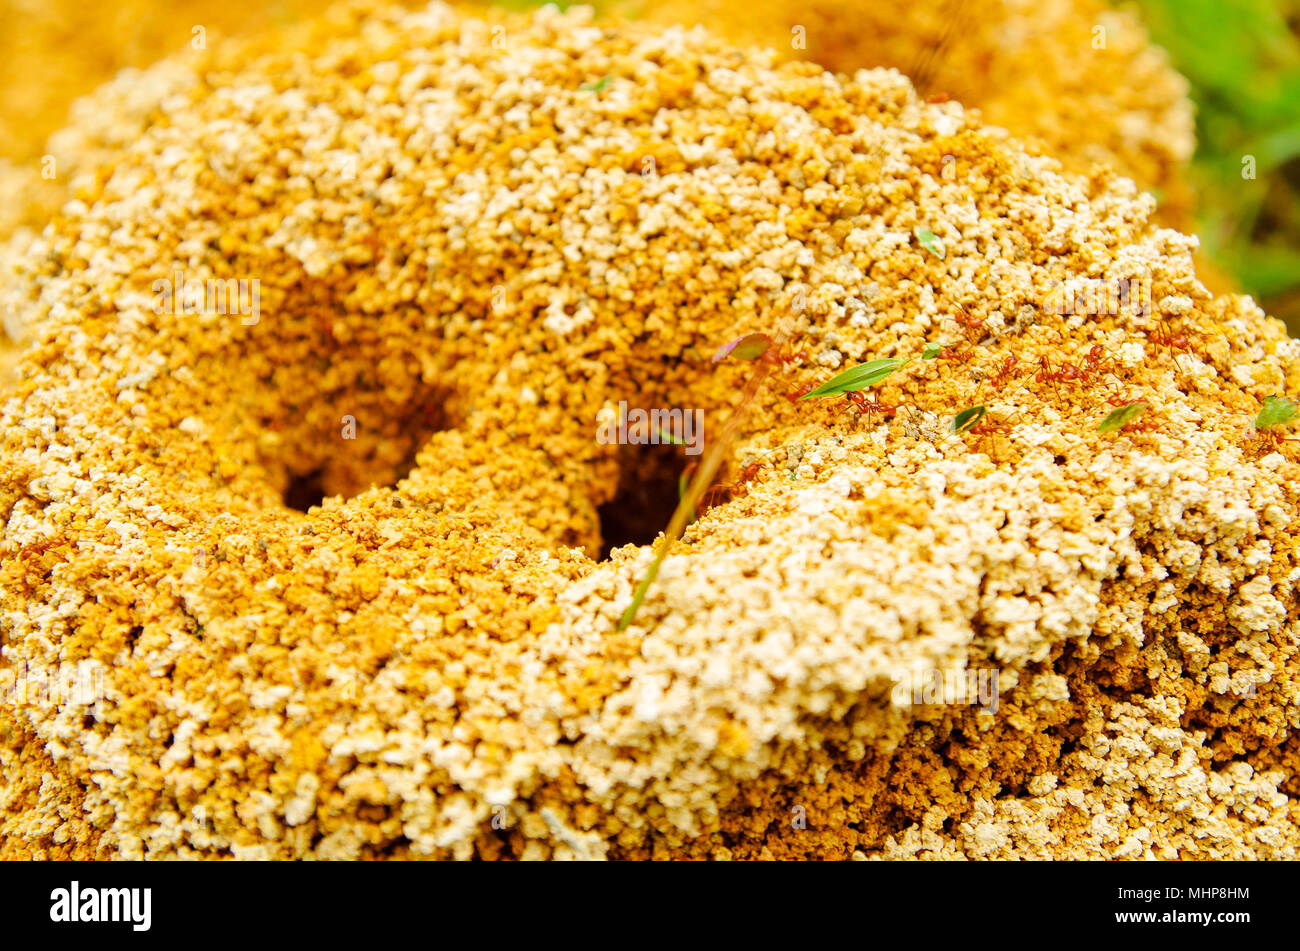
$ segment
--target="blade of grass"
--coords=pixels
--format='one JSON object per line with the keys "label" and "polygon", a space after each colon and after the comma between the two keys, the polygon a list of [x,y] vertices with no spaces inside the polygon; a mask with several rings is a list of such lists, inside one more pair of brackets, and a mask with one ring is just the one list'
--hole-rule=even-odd
{"label": "blade of grass", "polygon": [[[697,505],[723,461],[744,419],[773,368],[772,364],[759,362],[745,388],[741,398],[732,411],[717,438],[706,452],[700,465],[674,511],[649,567],[634,592],[632,600],[619,618],[617,630],[625,630],[633,621],[672,546],[681,536],[696,509]],[[780,333],[773,338],[776,345],[783,344],[790,321],[787,316]]]}
{"label": "blade of grass", "polygon": [[907,365],[909,359],[881,358],[851,367],[798,399],[804,400],[837,396],[875,386],[898,370]]}

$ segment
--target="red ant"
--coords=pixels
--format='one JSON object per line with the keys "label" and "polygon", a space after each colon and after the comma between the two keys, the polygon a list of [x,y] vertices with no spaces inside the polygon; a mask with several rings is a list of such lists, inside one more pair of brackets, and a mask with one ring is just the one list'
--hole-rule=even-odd
{"label": "red ant", "polygon": [[52,549],[58,549],[67,544],[66,539],[60,536],[56,536],[25,545],[20,547],[17,552],[18,559],[22,561],[25,570],[30,570],[33,562],[39,568],[43,556]]}
{"label": "red ant", "polygon": [[928,104],[941,104],[949,101],[951,97],[950,94],[943,92],[939,92],[930,95],[925,98],[925,102]]}
{"label": "red ant", "polygon": [[791,394],[785,396],[786,400],[790,402],[796,402],[816,388],[817,384],[814,382],[810,382]]}
{"label": "red ant", "polygon": [[741,490],[761,471],[763,463],[756,461],[744,466],[735,481],[731,483],[721,483],[710,486],[702,495],[696,507],[697,514],[702,514],[711,508],[729,501],[741,494]]}
{"label": "red ant", "polygon": [[1005,357],[991,379],[991,385],[996,389],[1002,389],[1012,381],[1015,369],[1019,363],[1019,357],[1015,354],[1010,354]]}
{"label": "red ant", "polygon": [[896,405],[882,402],[875,394],[865,394],[859,391],[846,393],[846,398],[858,411],[859,415],[871,416],[876,415],[891,419],[896,416],[898,409]]}
{"label": "red ant", "polygon": [[1279,451],[1283,442],[1295,442],[1300,441],[1293,437],[1288,437],[1284,435],[1286,430],[1282,427],[1271,427],[1261,430],[1255,430],[1255,435],[1260,439],[1269,442],[1275,451]]}
{"label": "red ant", "polygon": [[1071,382],[1073,368],[1063,367],[1059,369],[1053,368],[1049,355],[1044,354],[1039,357],[1037,372],[1033,376],[1037,382],[1053,385],[1053,390],[1058,382]]}
{"label": "red ant", "polygon": [[[1114,373],[1104,347],[1100,344],[1094,344],[1077,363],[1063,361],[1054,366],[1050,356],[1043,354],[1038,358],[1032,378],[1039,383],[1051,385],[1055,391],[1057,383],[1089,385],[1095,382],[1098,376],[1108,375],[1118,383],[1122,383]],[[994,386],[1006,385],[1019,359],[1012,355],[1007,357],[993,378]]]}
{"label": "red ant", "polygon": [[1148,332],[1148,339],[1158,347],[1166,347],[1169,351],[1175,366],[1181,370],[1177,360],[1177,351],[1194,352],[1191,342],[1185,333],[1172,331],[1164,323]]}
{"label": "red ant", "polygon": [[1140,403],[1144,404],[1146,409],[1140,417],[1126,424],[1123,428],[1125,432],[1134,433],[1150,433],[1159,428],[1160,421],[1152,415],[1152,405],[1149,400],[1130,394],[1112,394],[1105,400],[1108,405],[1119,407]]}
{"label": "red ant", "polygon": [[[796,366],[801,365],[807,361],[807,353],[803,350],[794,351],[790,344],[784,344],[780,347],[769,346],[758,358],[758,362],[764,363],[776,370],[782,372],[787,372]],[[794,402],[815,388],[816,384],[810,384],[803,387],[795,394],[786,396],[787,401]]]}
{"label": "red ant", "polygon": [[1158,346],[1165,346],[1174,350],[1191,351],[1191,343],[1185,333],[1175,333],[1163,324],[1148,333],[1149,339]]}
{"label": "red ant", "polygon": [[1115,373],[1104,347],[1100,344],[1094,344],[1084,356],[1078,369],[1081,377],[1084,381],[1089,381],[1092,376],[1108,375],[1117,384],[1122,385],[1122,381]]}
{"label": "red ant", "polygon": [[962,350],[955,347],[944,347],[939,354],[939,359],[947,361],[962,363],[966,363],[973,359],[974,355],[973,351],[967,350]]}
{"label": "red ant", "polygon": [[1067,362],[1062,362],[1058,371],[1058,377],[1062,382],[1071,383],[1081,383],[1086,381],[1086,373],[1081,366]]}
{"label": "red ant", "polygon": [[1103,346],[1099,344],[1094,344],[1085,355],[1083,361],[1083,366],[1088,370],[1095,373],[1103,371],[1107,364],[1105,357],[1105,351]]}
{"label": "red ant", "polygon": [[1108,372],[1108,364],[1104,347],[1099,344],[1094,344],[1086,353],[1079,364],[1075,368],[1075,373],[1081,381],[1089,382],[1094,375]]}
{"label": "red ant", "polygon": [[1016,414],[1012,414],[996,420],[987,414],[975,425],[968,431],[977,437],[975,445],[977,449],[987,439],[992,441],[991,448],[996,449],[997,445],[995,437],[999,435],[1009,439],[1013,420]]}
{"label": "red ant", "polygon": [[52,548],[57,548],[67,543],[63,537],[50,537],[22,546],[18,552],[19,557],[26,558],[37,558],[47,552]]}
{"label": "red ant", "polygon": [[972,316],[963,311],[959,311],[954,319],[966,332],[968,339],[975,341],[982,339],[987,333],[987,327],[984,319]]}
{"label": "red ant", "polygon": [[1048,376],[1056,381],[1071,383],[1079,383],[1084,384],[1092,382],[1093,375],[1101,370],[1104,351],[1099,345],[1094,345],[1079,363],[1062,362],[1058,370],[1048,372]]}
{"label": "red ant", "polygon": [[759,361],[781,369],[788,370],[793,366],[803,364],[807,359],[807,354],[804,350],[795,351],[787,344],[780,347],[768,347],[759,358]]}

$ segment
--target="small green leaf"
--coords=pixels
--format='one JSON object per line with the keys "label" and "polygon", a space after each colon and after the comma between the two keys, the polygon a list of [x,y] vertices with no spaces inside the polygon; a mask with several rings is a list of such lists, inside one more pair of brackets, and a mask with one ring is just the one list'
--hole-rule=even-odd
{"label": "small green leaf", "polygon": [[950,432],[955,434],[964,433],[973,428],[985,415],[987,411],[985,404],[980,404],[968,408],[960,412],[954,417],[950,426]]}
{"label": "small green leaf", "polygon": [[580,88],[585,91],[589,91],[598,93],[604,91],[609,85],[612,80],[611,76],[606,76],[595,82],[585,84]]}
{"label": "small green leaf", "polygon": [[1117,431],[1125,427],[1145,413],[1148,405],[1144,402],[1139,401],[1122,406],[1109,413],[1097,426],[1097,431],[1104,434]]}
{"label": "small green leaf", "polygon": [[711,362],[717,363],[728,357],[752,361],[762,356],[767,350],[771,344],[771,340],[767,335],[759,333],[752,333],[738,338],[720,347],[713,357]]}
{"label": "small green leaf", "polygon": [[801,400],[830,397],[860,390],[877,385],[909,361],[893,358],[882,358],[855,366],[839,374],[820,386],[799,398]]}
{"label": "small green leaf", "polygon": [[937,257],[943,260],[946,256],[946,249],[943,241],[927,228],[921,227],[914,228],[914,233],[922,247],[929,251]]}
{"label": "small green leaf", "polygon": [[937,343],[927,343],[922,352],[922,359],[927,361],[936,359],[942,351],[942,346]]}
{"label": "small green leaf", "polygon": [[1256,430],[1285,425],[1295,421],[1300,414],[1300,408],[1286,396],[1266,396],[1263,401],[1263,406],[1254,423]]}
{"label": "small green leaf", "polygon": [[669,443],[675,445],[685,445],[684,440],[663,429],[662,425],[657,431],[661,443]]}

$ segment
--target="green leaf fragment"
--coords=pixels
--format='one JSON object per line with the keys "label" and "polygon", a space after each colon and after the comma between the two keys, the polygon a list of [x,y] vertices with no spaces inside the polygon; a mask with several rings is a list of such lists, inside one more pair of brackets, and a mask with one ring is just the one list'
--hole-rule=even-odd
{"label": "green leaf fragment", "polygon": [[954,434],[965,433],[971,429],[986,415],[987,409],[983,403],[968,408],[960,412],[954,417],[950,426],[950,432]]}
{"label": "green leaf fragment", "polygon": [[771,344],[771,340],[766,334],[758,333],[752,333],[738,338],[720,347],[713,357],[711,362],[716,363],[729,357],[751,361],[759,358],[765,353]]}
{"label": "green leaf fragment", "polygon": [[907,363],[906,359],[882,358],[855,366],[839,374],[820,386],[800,397],[800,400],[838,396],[877,385]]}
{"label": "green leaf fragment", "polygon": [[946,258],[946,249],[942,240],[927,228],[918,227],[913,230],[915,235],[922,247],[941,259]]}
{"label": "green leaf fragment", "polygon": [[1097,431],[1104,434],[1120,430],[1134,421],[1144,414],[1148,407],[1145,402],[1134,402],[1120,407],[1109,413],[1097,426]]}
{"label": "green leaf fragment", "polygon": [[934,360],[939,356],[943,349],[941,345],[936,343],[927,343],[923,349],[922,356],[922,360]]}
{"label": "green leaf fragment", "polygon": [[1268,396],[1264,398],[1262,408],[1255,421],[1254,425],[1257,430],[1286,425],[1296,420],[1300,413],[1300,408],[1286,396]]}
{"label": "green leaf fragment", "polygon": [[606,76],[595,82],[585,84],[580,88],[585,91],[589,91],[598,93],[604,91],[609,85],[612,80],[611,76]]}

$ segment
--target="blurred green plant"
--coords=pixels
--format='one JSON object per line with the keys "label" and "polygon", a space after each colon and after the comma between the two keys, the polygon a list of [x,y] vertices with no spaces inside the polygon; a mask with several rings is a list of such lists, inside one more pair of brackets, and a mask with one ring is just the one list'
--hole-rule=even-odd
{"label": "blurred green plant", "polygon": [[1198,148],[1191,176],[1198,204],[1199,230],[1206,253],[1272,314],[1286,320],[1293,335],[1300,335],[1300,0],[1137,0],[1137,6],[1155,42],[1168,51],[1176,68],[1188,78],[1197,108]]}

